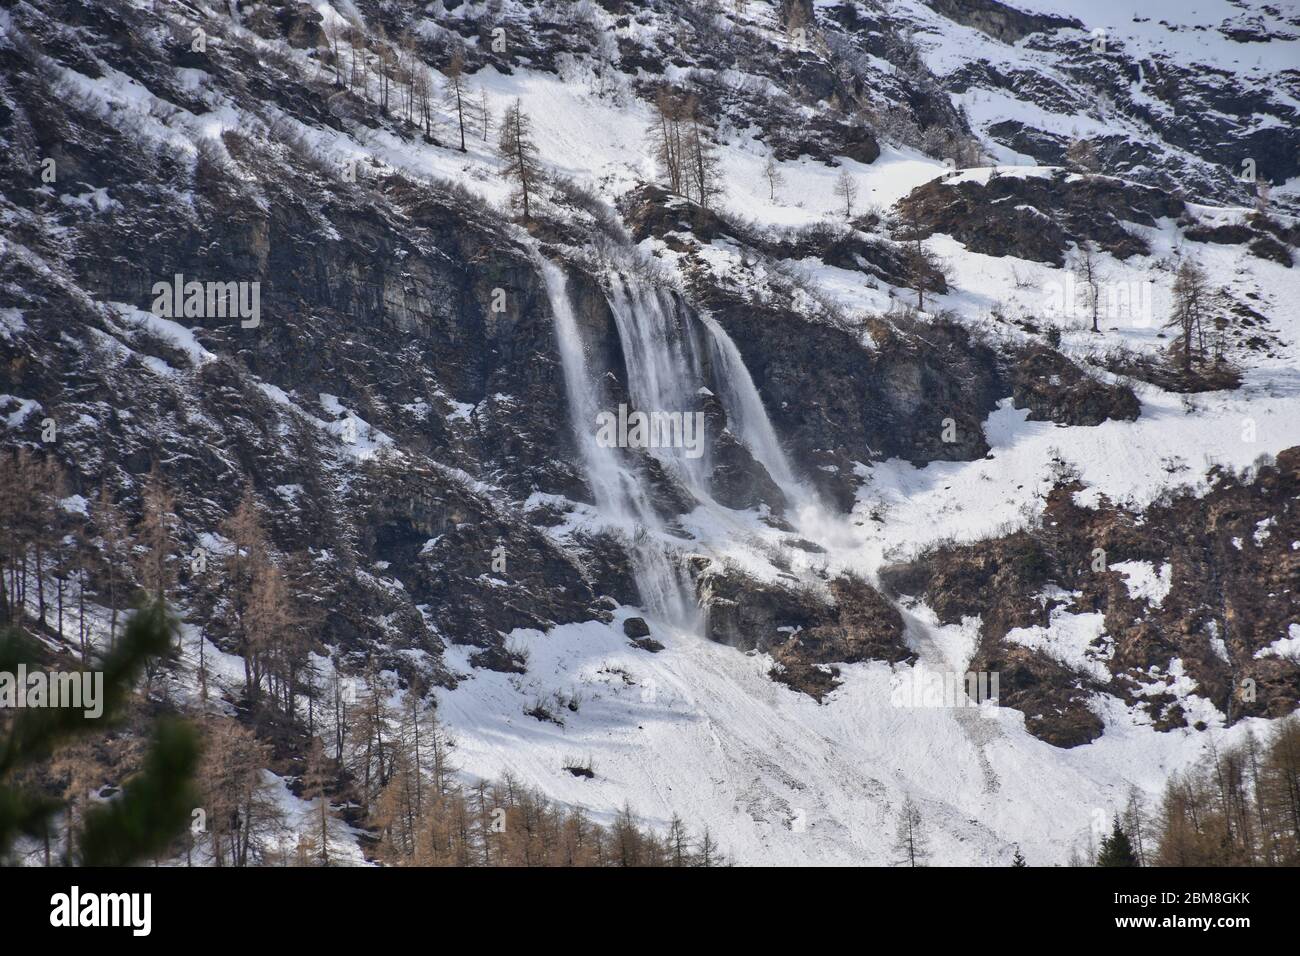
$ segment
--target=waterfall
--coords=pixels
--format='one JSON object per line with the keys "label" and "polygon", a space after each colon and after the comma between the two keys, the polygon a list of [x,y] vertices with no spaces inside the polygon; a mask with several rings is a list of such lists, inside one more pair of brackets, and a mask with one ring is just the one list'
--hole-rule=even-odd
{"label": "waterfall", "polygon": [[[675,304],[666,292],[653,287],[629,288],[619,275],[611,276],[612,293],[609,300],[624,356],[630,395],[634,407],[643,410],[694,410],[701,404],[698,392],[703,382],[703,374],[694,337],[687,325],[679,320]],[[693,459],[672,448],[661,448],[650,451],[667,471],[679,480],[700,500],[708,498],[707,483],[709,460],[707,454]]]}
{"label": "waterfall", "polygon": [[540,267],[553,314],[564,375],[571,422],[586,475],[602,515],[626,534],[629,540],[629,554],[641,596],[650,611],[681,627],[691,628],[695,623],[697,612],[691,582],[663,539],[665,526],[655,510],[637,473],[629,467],[620,448],[602,446],[596,439],[595,422],[602,403],[586,360],[585,352],[568,293],[566,276],[556,264],[541,258]]}
{"label": "waterfall", "polygon": [[[655,287],[630,290],[620,276],[612,277],[613,293],[610,304],[614,313],[626,362],[630,390],[636,407],[646,409],[687,409],[698,404],[698,389],[705,384],[697,343],[687,317],[680,318],[671,295]],[[793,503],[807,500],[809,492],[795,477],[750,374],[735,343],[715,319],[702,313],[697,320],[705,335],[713,374],[709,386],[722,402],[729,427]],[[708,456],[692,461],[679,457],[666,459],[668,465],[677,464],[685,473],[678,472],[698,498],[707,498]]]}
{"label": "waterfall", "polygon": [[610,449],[600,448],[592,424],[601,408],[601,402],[588,367],[581,338],[568,295],[567,278],[559,267],[543,258],[540,265],[555,323],[570,415],[583,464],[598,505],[612,519],[619,522],[644,522],[652,511],[636,477]]}
{"label": "waterfall", "polygon": [[700,321],[708,334],[716,375],[726,386],[720,392],[730,426],[754,456],[765,468],[784,493],[792,500],[801,500],[807,497],[807,490],[795,478],[751,376],[734,342],[712,316],[702,315]]}
{"label": "waterfall", "polygon": [[[730,430],[768,472],[792,505],[813,503],[815,495],[795,478],[750,374],[734,342],[712,317],[688,315],[668,292],[611,275],[608,302],[621,344],[632,408],[648,411],[691,413],[701,407],[700,390],[707,387],[721,402]],[[647,484],[625,449],[604,446],[596,439],[596,416],[607,409],[598,385],[603,370],[590,369],[562,269],[548,260],[538,259],[554,318],[571,421],[584,470],[602,517],[627,535],[636,582],[648,610],[679,626],[690,629],[699,621],[693,586],[676,555],[672,538],[646,491]],[[725,523],[734,520],[735,514],[714,501],[709,490],[709,455],[691,457],[680,448],[656,447],[645,450],[666,472]]]}

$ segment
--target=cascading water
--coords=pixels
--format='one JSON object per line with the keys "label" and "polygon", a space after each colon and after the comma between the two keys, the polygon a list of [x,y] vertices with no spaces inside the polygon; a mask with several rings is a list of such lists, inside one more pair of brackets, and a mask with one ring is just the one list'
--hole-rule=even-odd
{"label": "cascading water", "polygon": [[[795,478],[750,375],[734,342],[712,317],[685,315],[667,291],[630,283],[614,274],[609,299],[625,361],[629,395],[636,410],[686,413],[700,406],[700,388],[708,388],[721,402],[731,431],[768,472],[792,505],[811,504],[816,497]],[[625,530],[631,539],[630,555],[639,588],[650,611],[685,629],[694,630],[699,617],[691,582],[676,557],[662,517],[655,511],[642,477],[619,447],[605,447],[596,438],[595,423],[603,408],[596,377],[587,362],[584,347],[567,290],[567,277],[557,265],[541,258],[539,262],[554,317],[570,413],[584,468],[603,518]],[[692,457],[679,448],[653,447],[646,451],[703,505],[724,520],[732,519],[729,510],[714,501],[708,487],[709,456]]]}
{"label": "cascading water", "polygon": [[751,376],[734,342],[711,316],[703,315],[700,320],[707,333],[717,378],[726,383],[721,395],[730,426],[790,500],[803,502],[808,496],[808,490],[795,478]]}
{"label": "cascading water", "polygon": [[555,323],[571,419],[589,482],[601,509],[615,520],[643,520],[650,509],[636,478],[624,465],[618,456],[598,446],[592,426],[601,404],[588,368],[582,341],[567,292],[567,278],[558,266],[543,258],[540,265]]}
{"label": "cascading water", "polygon": [[664,525],[649,498],[638,475],[628,466],[619,448],[602,446],[597,440],[594,425],[602,403],[586,360],[583,344],[568,294],[566,275],[554,263],[541,259],[540,266],[555,322],[571,420],[583,464],[599,509],[607,520],[621,528],[629,536],[631,561],[640,592],[650,611],[681,627],[692,628],[698,614],[687,577],[662,540]]}
{"label": "cascading water", "polygon": [[[713,375],[707,387],[720,397],[731,430],[793,503],[808,500],[809,490],[795,478],[751,376],[734,342],[713,318],[703,314],[694,319],[679,315],[670,295],[657,287],[630,289],[621,277],[613,276],[611,304],[627,364],[631,395],[638,408],[665,409],[687,409],[696,403],[699,388],[706,385],[692,320],[704,332]],[[686,464],[684,478],[698,499],[709,499],[707,484],[708,457],[694,459],[677,457],[670,460]]]}
{"label": "cascading water", "polygon": [[[686,323],[680,323],[674,304],[664,291],[651,287],[629,287],[619,275],[611,278],[610,308],[613,314],[625,360],[630,396],[635,407],[644,410],[685,411],[699,406],[698,390],[704,380],[694,337]],[[656,448],[650,452],[699,499],[707,498],[708,456],[692,458],[669,448]]]}

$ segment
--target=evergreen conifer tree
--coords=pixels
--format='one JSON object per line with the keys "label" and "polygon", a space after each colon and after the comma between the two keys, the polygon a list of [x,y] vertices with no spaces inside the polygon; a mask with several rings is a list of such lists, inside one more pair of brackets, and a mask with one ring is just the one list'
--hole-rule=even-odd
{"label": "evergreen conifer tree", "polygon": [[1130,839],[1120,826],[1120,822],[1117,817],[1114,822],[1112,832],[1102,840],[1097,859],[1096,865],[1100,867],[1134,867],[1138,865]]}

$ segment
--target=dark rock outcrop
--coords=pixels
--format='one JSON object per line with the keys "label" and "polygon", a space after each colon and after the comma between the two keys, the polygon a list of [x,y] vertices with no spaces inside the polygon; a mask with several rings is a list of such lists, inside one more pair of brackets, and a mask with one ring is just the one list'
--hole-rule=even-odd
{"label": "dark rock outcrop", "polygon": [[[979,616],[983,629],[971,669],[1001,671],[1001,704],[1025,711],[1030,732],[1061,746],[1071,746],[1095,738],[1104,729],[1088,704],[1094,694],[1109,693],[1147,710],[1160,730],[1187,725],[1173,689],[1173,659],[1195,683],[1195,693],[1211,701],[1231,722],[1246,716],[1282,716],[1300,705],[1300,663],[1267,650],[1300,623],[1300,554],[1292,545],[1300,536],[1300,448],[1292,448],[1245,478],[1215,468],[1210,474],[1211,491],[1168,496],[1139,515],[1107,503],[1093,510],[1074,503],[1080,484],[1066,480],[1049,494],[1041,528],[928,553],[914,561],[882,570],[881,581],[888,593],[921,596],[944,622],[955,623],[968,616]],[[1098,647],[1093,661],[1111,674],[1108,682],[1049,657],[1044,651],[1004,640],[1011,629],[1050,625],[1054,609],[1073,614],[1102,613],[1107,647]],[[1138,596],[1117,564],[1144,561],[1168,583],[1168,594]]]}
{"label": "dark rock outcrop", "polygon": [[638,617],[630,617],[624,621],[623,627],[624,633],[628,638],[637,639],[647,637],[650,633],[649,627],[644,618]]}
{"label": "dark rock outcrop", "polygon": [[786,504],[785,497],[767,470],[734,435],[727,426],[726,416],[720,402],[711,393],[703,397],[710,466],[709,485],[715,500],[728,507],[740,510],[759,508],[765,505],[773,515],[783,514]]}
{"label": "dark rock outcrop", "polygon": [[1052,421],[1059,424],[1093,426],[1108,420],[1136,420],[1140,412],[1140,405],[1131,388],[1123,384],[1108,385],[1087,374],[1059,352],[1043,346],[1032,346],[1022,351],[1012,365],[1009,374],[1015,408],[1030,408],[1029,420]]}
{"label": "dark rock outcrop", "polygon": [[1030,34],[1065,28],[1082,28],[1083,24],[1078,19],[1049,15],[1028,13],[994,0],[927,0],[928,6],[955,22],[977,29],[1007,44],[1014,44]]}
{"label": "dark rock outcrop", "polygon": [[1254,214],[1246,222],[1211,226],[1196,222],[1184,229],[1184,236],[1191,241],[1221,244],[1245,244],[1250,252],[1257,257],[1273,261],[1290,268],[1293,262],[1292,248],[1300,241],[1300,230],[1293,228],[1288,229],[1270,219]]}
{"label": "dark rock outcrop", "polygon": [[902,615],[867,582],[855,577],[841,577],[830,582],[828,597],[806,587],[760,582],[734,569],[709,564],[696,580],[708,638],[743,649],[771,652],[775,663],[772,677],[819,700],[838,683],[836,665],[872,660],[895,662],[913,659],[913,654],[904,641]]}
{"label": "dark rock outcrop", "polygon": [[1086,239],[1121,259],[1148,252],[1145,241],[1122,225],[1127,222],[1150,226],[1160,217],[1177,218],[1186,209],[1183,201],[1159,189],[1101,176],[1068,176],[1060,172],[1052,177],[1011,175],[994,176],[985,183],[966,181],[953,184],[940,178],[916,188],[905,199],[928,235],[938,231],[952,236],[973,251],[995,256],[1011,256],[1063,266],[1068,245]]}
{"label": "dark rock outcrop", "polygon": [[869,350],[857,335],[826,325],[802,321],[796,335],[776,312],[728,295],[706,300],[713,313],[735,341],[768,406],[767,411],[805,473],[835,504],[849,508],[856,487],[855,464],[895,456],[915,461],[970,460],[987,454],[981,421],[996,405],[1001,387],[994,353],[975,339],[966,328],[954,323],[910,324],[905,321],[873,323],[870,331],[876,346]]}

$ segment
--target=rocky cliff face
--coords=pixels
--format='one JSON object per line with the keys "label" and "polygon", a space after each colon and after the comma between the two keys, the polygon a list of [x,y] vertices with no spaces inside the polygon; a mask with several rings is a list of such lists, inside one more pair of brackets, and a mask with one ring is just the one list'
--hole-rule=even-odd
{"label": "rocky cliff face", "polygon": [[[8,391],[32,397],[65,429],[60,447],[80,492],[120,487],[129,506],[151,461],[164,461],[186,495],[180,513],[190,542],[215,526],[246,487],[273,503],[276,541],[331,552],[337,567],[323,572],[343,594],[358,589],[353,569],[382,565],[396,588],[338,607],[325,637],[379,638],[367,618],[376,607],[399,609],[426,648],[441,638],[493,646],[513,628],[581,619],[601,593],[633,597],[625,561],[595,539],[558,547],[544,530],[562,517],[547,496],[593,500],[575,461],[547,303],[531,256],[493,213],[464,191],[361,161],[344,180],[313,155],[303,123],[338,131],[383,127],[348,91],[322,100],[320,87],[274,56],[248,57],[245,37],[260,35],[313,51],[323,38],[320,16],[302,5],[259,9],[239,26],[210,22],[214,43],[203,59],[188,49],[180,22],[150,34],[148,15],[127,6],[66,4],[10,13],[4,122],[12,193],[6,281],[27,328],[4,342],[14,374]],[[980,421],[1009,390],[1037,416],[1082,425],[1138,414],[1131,396],[1082,395],[1075,366],[1041,347],[1009,368],[958,324],[878,324],[866,336],[753,301],[697,272],[692,295],[736,340],[779,432],[810,479],[843,510],[852,505],[858,463],[899,456],[916,462],[979,458],[988,451]],[[951,234],[975,251],[1060,263],[1067,245],[1086,239],[1121,258],[1145,249],[1125,225],[1181,215],[1182,200],[1101,177],[1005,178],[981,184],[932,182],[913,196],[928,230]],[[198,316],[191,344],[136,318],[149,308],[155,281],[175,275],[257,278],[269,320],[256,330]],[[866,41],[862,11],[847,5],[830,12],[842,30],[825,61],[794,54],[780,82],[795,98],[846,104],[869,93],[843,87],[848,46]],[[779,488],[726,429],[725,413],[711,408],[718,500],[738,508],[784,508]],[[708,22],[690,18],[675,51],[621,50],[622,67],[686,57],[702,68],[791,55],[732,33],[721,49],[704,43]],[[601,366],[613,370],[613,397],[626,396],[625,358],[599,281],[572,268],[579,321]],[[757,256],[808,254],[901,282],[904,264],[887,244],[835,239],[801,251],[745,236]],[[1009,43],[1080,26],[983,3],[937,5],[936,11]],[[673,198],[649,186],[627,213],[636,239],[680,233],[687,245],[739,229],[672,215]],[[830,126],[798,124],[805,141],[793,148],[779,110],[762,109],[776,155],[878,157]],[[496,67],[554,68],[558,26],[523,7],[528,23]],[[175,149],[177,128],[219,101],[246,111],[246,120],[186,151]],[[101,197],[74,208],[34,184],[38,158],[54,160],[60,181]],[[143,93],[150,112],[116,122],[108,80]],[[508,582],[483,584],[482,568],[498,544],[517,557]],[[713,107],[740,122],[758,102],[733,89]],[[565,41],[568,56],[597,55],[600,38],[587,27]],[[491,39],[487,20],[450,20],[460,36]],[[693,502],[665,487],[666,512],[689,510]],[[206,69],[202,93],[183,84],[184,70]],[[611,7],[618,24],[660,15]],[[376,454],[356,455],[355,419]],[[404,26],[387,10],[378,19],[394,32]],[[1068,410],[1052,397],[1051,387],[1070,392]],[[489,62],[479,43],[466,68]]]}
{"label": "rocky cliff face", "polygon": [[[1291,61],[1263,56],[1270,41],[1295,37],[1296,20],[1281,9],[1241,10],[1214,25],[1180,23],[1176,17],[1137,13],[1124,20],[1110,20],[1099,11],[1071,10],[1072,16],[1032,14],[995,1],[970,3],[945,0],[928,5],[936,16],[921,18],[923,30],[942,33],[945,20],[964,24],[1000,42],[984,45],[979,55],[945,58],[940,80],[981,116],[981,129],[1006,148],[1045,164],[1060,164],[1071,141],[1084,134],[1106,158],[1106,167],[1134,180],[1232,201],[1249,201],[1259,178],[1278,185],[1298,173],[1293,95],[1300,77]],[[1053,114],[1087,117],[1081,122],[1027,121],[1016,107],[983,106],[1007,95]],[[1256,113],[1273,118],[1260,123],[1248,118]]]}
{"label": "rocky cliff face", "polygon": [[[1300,672],[1272,643],[1295,627],[1295,449],[1246,477],[1218,471],[1212,490],[1148,503],[1077,505],[1083,484],[1057,483],[1038,522],[949,547],[907,500],[1013,458],[1042,426],[1088,449],[1119,428],[1148,426],[1152,393],[1210,391],[1226,402],[1285,399],[1295,385],[1273,368],[1254,379],[1228,359],[1284,362],[1295,344],[1281,315],[1297,234],[1285,189],[1269,208],[1227,220],[1211,203],[1253,201],[1231,168],[1245,150],[1276,185],[1294,176],[1296,71],[1282,71],[1275,89],[1233,90],[1190,62],[1119,40],[1103,55],[1089,48],[1090,23],[993,2],[753,4],[739,14],[710,3],[532,3],[180,4],[30,0],[0,10],[0,420],[6,454],[21,447],[55,459],[69,478],[60,501],[94,500],[104,488],[135,524],[148,471],[157,465],[175,496],[176,601],[190,626],[232,655],[240,645],[221,609],[227,583],[189,566],[194,549],[221,549],[220,528],[247,492],[259,503],[276,553],[300,555],[323,613],[312,646],[342,674],[374,669],[443,689],[537,679],[519,637],[585,624],[618,626],[642,659],[670,644],[645,568],[657,559],[700,616],[697,636],[761,658],[763,677],[829,708],[859,688],[854,675],[909,667],[931,653],[929,610],[941,626],[978,618],[980,634],[960,668],[1002,672],[1002,706],[1024,713],[1029,733],[1065,748],[1100,737],[1099,696],[1114,695],[1161,729],[1195,725],[1184,677],[1231,722],[1293,711]],[[1161,342],[1138,341],[1144,352],[1091,354],[1038,315],[1004,316],[1008,263],[1044,284],[1089,242],[1116,269],[1166,278],[1175,242],[1210,255],[1232,338],[1227,357],[1191,381],[1172,372]],[[693,362],[680,413],[703,416],[705,456],[698,466],[633,448],[610,452],[610,468],[648,502],[634,529],[612,522],[576,416],[561,308],[567,308],[601,409],[637,404],[647,358],[631,346],[619,295],[653,288],[669,346]],[[706,118],[722,195],[708,209],[665,188],[642,141],[661,88],[689,98]],[[547,171],[530,222],[514,214],[493,147],[501,109],[518,97],[532,110]],[[1063,162],[1066,120],[1010,120],[986,106],[994,94],[1058,117],[1085,115],[1100,90],[1124,116],[1123,133],[1098,137],[1105,170],[1018,170],[1021,161]],[[258,283],[260,314],[158,313],[156,284],[180,282]],[[456,50],[489,119],[462,153],[456,116],[409,77],[448,66]],[[1063,614],[1105,634],[1073,655],[1053,654],[1046,636]],[[1222,26],[1242,46],[1283,28],[1279,12]],[[1028,476],[1006,471],[1000,493],[1024,506]],[[864,184],[846,211],[834,190],[841,174]],[[917,550],[876,571],[903,534]],[[566,289],[561,303],[541,269],[554,262]],[[956,66],[943,39],[974,45]],[[1161,596],[1133,583],[1151,567]],[[788,182],[756,185],[767,163]],[[1106,552],[1107,570],[1088,571],[1094,547]],[[1274,423],[1270,448],[1295,443]],[[923,242],[944,254],[916,260]]]}
{"label": "rocky cliff face", "polygon": [[[1296,551],[1300,450],[1293,447],[1246,477],[1220,472],[1212,476],[1212,490],[1203,496],[1173,494],[1139,516],[1108,503],[1098,508],[1080,507],[1073,498],[1082,486],[1068,481],[1052,488],[1037,527],[974,546],[936,549],[916,562],[884,569],[882,579],[894,591],[923,596],[945,622],[978,615],[983,625],[981,642],[971,669],[1001,672],[1004,704],[1025,711],[1029,730],[1054,745],[1075,746],[1097,738],[1105,725],[1087,705],[1090,688],[1106,687],[1148,712],[1154,725],[1163,729],[1186,726],[1190,719],[1181,696],[1185,674],[1230,718],[1288,714],[1296,707],[1300,675],[1295,660],[1270,651],[1273,635],[1285,633],[1300,621]],[[1092,639],[1073,649],[1036,641],[1059,616],[1095,622]]]}

